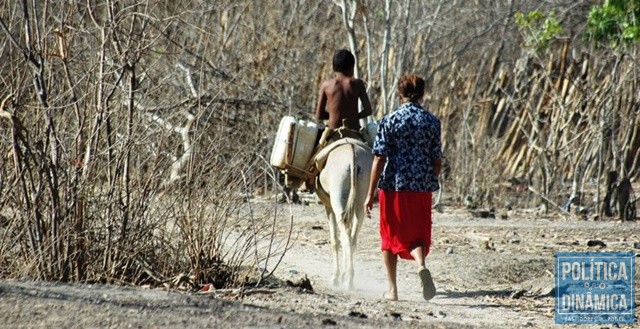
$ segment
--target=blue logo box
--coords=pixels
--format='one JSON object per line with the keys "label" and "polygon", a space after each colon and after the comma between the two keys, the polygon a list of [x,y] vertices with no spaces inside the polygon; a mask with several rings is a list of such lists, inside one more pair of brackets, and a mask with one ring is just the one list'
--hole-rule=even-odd
{"label": "blue logo box", "polygon": [[555,323],[560,324],[635,324],[635,290],[634,286],[635,268],[635,254],[631,252],[557,252],[555,256]]}

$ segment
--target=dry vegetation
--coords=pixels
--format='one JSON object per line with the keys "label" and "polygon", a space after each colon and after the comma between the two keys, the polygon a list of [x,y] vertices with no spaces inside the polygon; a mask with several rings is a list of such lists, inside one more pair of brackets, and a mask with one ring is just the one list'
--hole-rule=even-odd
{"label": "dry vegetation", "polygon": [[[0,276],[70,281],[156,283],[186,280],[195,285],[214,281],[219,287],[247,283],[241,268],[262,267],[261,278],[268,276],[286,247],[287,236],[275,236],[274,221],[287,217],[275,202],[267,217],[257,217],[244,203],[254,193],[278,193],[278,178],[267,162],[277,123],[286,113],[310,120],[319,82],[331,75],[330,59],[335,48],[350,47],[357,50],[360,77],[367,81],[377,119],[394,108],[395,81],[401,74],[414,73],[429,77],[432,86],[427,105],[442,118],[447,165],[442,185],[457,204],[467,200],[479,207],[514,207],[563,204],[571,194],[582,195],[581,204],[597,214],[607,191],[605,181],[608,171],[633,179],[640,177],[640,137],[637,46],[618,53],[583,43],[585,18],[593,1],[407,1],[333,0],[267,1],[195,0],[159,1],[129,0],[33,1],[4,1],[0,6],[0,235]],[[515,25],[514,13],[532,11],[555,12],[564,29],[543,51],[531,51],[522,41],[532,33]]]}

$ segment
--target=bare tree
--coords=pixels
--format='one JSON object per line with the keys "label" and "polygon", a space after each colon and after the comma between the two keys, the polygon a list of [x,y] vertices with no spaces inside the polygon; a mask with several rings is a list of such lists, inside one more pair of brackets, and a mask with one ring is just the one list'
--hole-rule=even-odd
{"label": "bare tree", "polygon": [[[7,276],[62,280],[171,283],[173,278],[186,278],[194,284],[210,280],[222,285],[244,280],[238,269],[248,266],[278,266],[277,258],[288,245],[286,221],[275,220],[284,214],[275,203],[266,210],[251,203],[253,194],[278,191],[279,185],[267,161],[277,125],[284,114],[312,120],[317,87],[331,72],[328,57],[346,43],[366,69],[360,71],[380,115],[392,110],[397,79],[408,72],[423,75],[431,81],[427,106],[441,118],[446,164],[443,177],[454,205],[468,197],[477,205],[505,206],[562,205],[569,194],[601,193],[595,184],[613,170],[636,180],[640,172],[640,134],[637,111],[637,48],[618,58],[582,42],[581,33],[591,2],[566,0],[549,2],[505,1],[370,1],[366,0],[234,1],[179,0],[175,2],[90,0],[72,1],[18,1],[0,3],[0,213],[0,272]],[[551,39],[547,51],[535,54],[525,48],[513,17],[516,12],[554,11],[565,28],[560,38]],[[268,276],[273,267],[259,272]]]}

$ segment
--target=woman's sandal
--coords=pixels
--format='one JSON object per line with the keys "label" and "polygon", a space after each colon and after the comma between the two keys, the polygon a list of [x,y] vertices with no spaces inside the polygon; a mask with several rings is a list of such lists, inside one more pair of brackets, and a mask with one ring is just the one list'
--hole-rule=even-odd
{"label": "woman's sandal", "polygon": [[430,273],[428,269],[424,268],[423,268],[419,270],[418,274],[420,278],[422,288],[423,298],[428,301],[434,297],[436,293],[436,289],[434,284]]}

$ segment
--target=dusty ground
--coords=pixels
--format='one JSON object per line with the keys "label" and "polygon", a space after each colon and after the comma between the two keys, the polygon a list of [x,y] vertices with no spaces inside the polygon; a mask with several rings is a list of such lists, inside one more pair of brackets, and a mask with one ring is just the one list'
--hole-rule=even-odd
{"label": "dusty ground", "polygon": [[[385,328],[389,327],[412,328],[536,328],[563,327],[554,324],[553,271],[553,256],[556,251],[640,251],[635,243],[640,243],[640,223],[577,221],[556,216],[544,217],[533,211],[499,212],[497,218],[478,218],[463,210],[445,207],[442,212],[434,214],[433,245],[427,261],[438,290],[436,297],[429,302],[422,301],[417,277],[412,263],[403,260],[399,264],[399,303],[381,299],[386,286],[384,267],[380,257],[377,215],[364,223],[360,236],[355,265],[355,289],[347,292],[328,283],[331,272],[327,227],[323,208],[313,202],[308,205],[292,205],[294,224],[294,242],[277,271],[278,278],[298,282],[306,276],[310,279],[313,292],[294,287],[268,288],[250,291],[239,301],[236,294],[167,292],[160,289],[126,288],[112,286],[0,281],[0,327],[13,328],[287,328]],[[588,240],[600,240],[607,246],[588,247]],[[613,328],[605,325],[592,328]]]}

